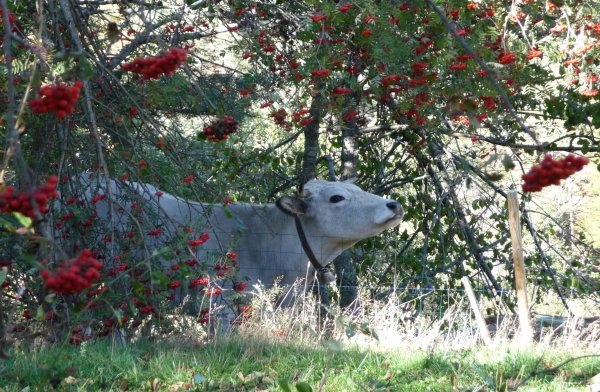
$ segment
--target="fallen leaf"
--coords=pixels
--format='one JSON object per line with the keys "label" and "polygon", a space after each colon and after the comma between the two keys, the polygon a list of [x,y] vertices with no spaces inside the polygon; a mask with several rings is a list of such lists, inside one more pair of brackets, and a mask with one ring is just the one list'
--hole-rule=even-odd
{"label": "fallen leaf", "polygon": [[389,369],[383,378],[383,380],[388,381],[386,380],[390,380],[393,376],[393,374]]}
{"label": "fallen leaf", "polygon": [[71,376],[68,376],[62,381],[68,385],[72,385],[79,381],[75,378]]}
{"label": "fallen leaf", "polygon": [[153,379],[155,380],[149,381],[148,382],[149,386],[151,390],[152,391],[157,391],[159,390],[159,386],[160,382],[158,378]]}
{"label": "fallen leaf", "polygon": [[543,363],[544,367],[548,369],[550,369],[554,367],[553,363],[548,360],[544,360]]}
{"label": "fallen leaf", "polygon": [[253,372],[251,375],[251,379],[254,380],[260,379],[265,376],[265,373],[263,372]]}
{"label": "fallen leaf", "polygon": [[20,227],[16,229],[15,228],[14,232],[19,235],[33,234],[34,232],[32,228],[22,227]]}
{"label": "fallen leaf", "polygon": [[169,386],[168,390],[171,391],[178,391],[182,389],[183,389],[184,384],[185,383],[180,381],[170,386]]}

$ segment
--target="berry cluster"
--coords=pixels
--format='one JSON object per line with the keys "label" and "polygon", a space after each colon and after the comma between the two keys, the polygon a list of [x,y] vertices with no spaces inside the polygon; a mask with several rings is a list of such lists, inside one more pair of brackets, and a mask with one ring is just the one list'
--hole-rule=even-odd
{"label": "berry cluster", "polygon": [[[11,32],[15,32],[18,30],[17,19],[16,15],[10,12],[8,14],[9,23]],[[0,45],[2,45],[3,44],[4,34],[3,12],[4,11],[0,10]]]}
{"label": "berry cluster", "polygon": [[97,260],[89,249],[84,249],[78,257],[65,261],[53,274],[46,270],[42,272],[41,276],[45,281],[45,288],[59,294],[74,294],[79,293],[90,286],[101,277],[99,271],[102,267],[102,263]]}
{"label": "berry cluster", "polygon": [[69,343],[78,346],[82,343],[86,341],[91,340],[92,336],[88,334],[85,334],[83,328],[75,328],[72,330],[72,334],[69,340]]}
{"label": "berry cluster", "polygon": [[539,191],[545,187],[551,185],[559,185],[561,180],[567,178],[576,172],[581,170],[590,160],[582,156],[578,157],[572,154],[567,155],[564,159],[554,160],[550,154],[547,154],[541,163],[532,167],[529,172],[521,176],[525,183],[521,186],[524,192],[535,192]]}
{"label": "berry cluster", "polygon": [[218,119],[208,126],[204,128],[203,132],[207,139],[212,141],[217,142],[228,139],[228,135],[237,132],[238,128],[238,123],[231,116],[227,116],[222,119]]}
{"label": "berry cluster", "polygon": [[83,85],[82,81],[77,81],[74,85],[70,87],[63,83],[52,85],[45,85],[41,87],[39,92],[40,98],[29,102],[29,106],[35,114],[40,114],[50,112],[54,112],[59,119],[64,117],[74,112],[74,107],[79,97],[81,89]]}
{"label": "berry cluster", "polygon": [[123,64],[122,68],[127,71],[137,73],[142,75],[144,80],[151,79],[158,79],[162,73],[169,76],[172,76],[175,70],[185,62],[187,57],[187,50],[174,47],[167,51],[163,51],[157,56],[153,57],[137,58],[131,62]]}
{"label": "berry cluster", "polygon": [[192,247],[196,247],[202,245],[207,242],[210,238],[209,234],[204,232],[203,231],[197,239],[193,239],[188,241],[188,245]]}
{"label": "berry cluster", "polygon": [[275,124],[276,124],[283,127],[287,127],[288,125],[286,121],[286,118],[287,114],[286,110],[282,108],[276,111],[273,111],[270,115],[274,120]]}
{"label": "berry cluster", "polygon": [[[16,15],[10,12],[8,14],[9,24],[11,28],[11,32],[15,30],[14,24],[15,26],[17,19]],[[2,21],[3,17],[3,12],[4,11],[0,10],[0,21]],[[0,31],[2,31],[4,27],[4,23],[0,23]]]}
{"label": "berry cluster", "polygon": [[7,186],[2,194],[0,194],[0,211],[7,213],[18,212],[30,218],[35,218],[35,210],[33,206],[32,199],[36,202],[38,210],[43,214],[48,213],[48,203],[50,199],[54,199],[58,197],[56,189],[58,182],[58,178],[55,176],[50,176],[47,181],[47,183],[42,185],[32,192],[16,194],[13,186]]}

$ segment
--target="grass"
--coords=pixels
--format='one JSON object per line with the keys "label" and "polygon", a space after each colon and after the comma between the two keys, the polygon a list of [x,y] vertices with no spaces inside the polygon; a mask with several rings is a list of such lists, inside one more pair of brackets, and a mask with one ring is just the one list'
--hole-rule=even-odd
{"label": "grass", "polygon": [[[525,348],[514,342],[515,321],[508,316],[496,329],[491,348],[479,345],[479,335],[468,307],[461,296],[443,311],[425,306],[418,316],[412,317],[400,297],[391,296],[385,301],[363,301],[354,314],[345,316],[338,308],[331,308],[327,333],[313,327],[320,324],[318,307],[312,298],[280,310],[273,308],[269,295],[255,299],[253,318],[238,327],[237,334],[208,341],[205,332],[195,323],[188,324],[185,317],[179,318],[178,334],[158,340],[143,340],[137,335],[130,337],[139,340],[125,346],[115,345],[109,339],[86,342],[78,347],[67,344],[54,344],[34,349],[15,338],[7,359],[0,359],[0,392],[23,392],[55,390],[72,391],[172,391],[183,390],[206,391],[318,391],[352,391],[501,391],[517,389],[521,391],[595,391],[587,386],[593,377],[600,374],[600,324],[584,325],[574,318],[557,335],[552,328],[541,329],[538,344]],[[327,341],[325,335],[334,337],[335,341]],[[570,358],[579,358],[565,364]],[[380,338],[376,341],[373,332]]]}
{"label": "grass", "polygon": [[[117,346],[108,341],[100,341],[79,346],[56,345],[33,351],[18,349],[11,352],[8,359],[0,361],[0,391],[47,390],[55,389],[67,391],[150,390],[170,391],[183,390],[220,390],[224,391],[283,390],[280,383],[287,384],[293,392],[297,383],[305,383],[316,391],[329,367],[323,391],[440,391],[505,390],[524,382],[520,390],[560,391],[573,390],[584,390],[589,379],[600,372],[600,358],[584,358],[569,363],[554,371],[546,371],[563,361],[587,353],[539,347],[534,347],[522,352],[508,345],[492,348],[476,346],[463,350],[438,351],[406,350],[374,350],[350,346],[340,351],[333,351],[324,344],[298,345],[239,335],[206,344],[190,341],[139,342],[125,346]],[[525,378],[538,371],[544,371],[526,381]]]}

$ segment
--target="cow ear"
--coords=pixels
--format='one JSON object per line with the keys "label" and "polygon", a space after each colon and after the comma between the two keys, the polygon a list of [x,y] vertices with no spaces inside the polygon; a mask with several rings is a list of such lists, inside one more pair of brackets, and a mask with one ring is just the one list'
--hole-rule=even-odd
{"label": "cow ear", "polygon": [[289,215],[297,217],[303,215],[307,212],[308,208],[308,204],[304,201],[298,198],[289,196],[285,196],[280,198],[276,202],[276,206],[285,213]]}

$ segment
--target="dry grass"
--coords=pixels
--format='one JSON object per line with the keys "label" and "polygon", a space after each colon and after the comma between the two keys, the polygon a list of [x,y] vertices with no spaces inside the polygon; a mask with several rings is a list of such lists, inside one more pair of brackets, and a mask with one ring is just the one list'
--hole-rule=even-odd
{"label": "dry grass", "polygon": [[[341,309],[336,304],[326,309],[320,307],[314,295],[297,295],[285,306],[277,306],[274,299],[279,289],[270,290],[259,289],[253,300],[254,313],[251,319],[236,327],[235,333],[241,336],[272,339],[282,343],[297,344],[310,344],[319,339],[331,339],[362,348],[381,350],[429,350],[433,349],[445,351],[469,349],[482,344],[480,333],[464,293],[459,292],[445,295],[443,309],[439,306],[440,298],[422,296],[406,300],[405,293],[393,293],[383,300],[367,299],[367,293],[361,291],[361,298],[351,311]],[[566,347],[588,351],[600,352],[600,320],[586,323],[583,317],[569,317],[556,319],[553,325],[538,320],[533,316],[534,335],[533,341],[537,347]],[[512,344],[518,332],[517,316],[502,314],[505,308],[497,307],[497,316],[487,317],[488,328],[492,337],[492,346]],[[296,293],[303,292],[298,288]]]}

